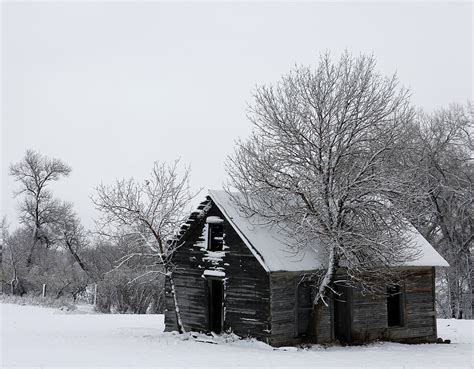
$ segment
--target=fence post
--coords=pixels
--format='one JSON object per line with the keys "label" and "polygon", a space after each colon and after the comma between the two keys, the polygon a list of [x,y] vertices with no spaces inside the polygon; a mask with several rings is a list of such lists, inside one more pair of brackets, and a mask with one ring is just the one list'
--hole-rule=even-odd
{"label": "fence post", "polygon": [[43,284],[42,291],[42,297],[44,298],[46,295],[46,284]]}
{"label": "fence post", "polygon": [[94,288],[94,298],[93,303],[95,307],[97,304],[97,290],[98,288],[97,283],[95,283]]}

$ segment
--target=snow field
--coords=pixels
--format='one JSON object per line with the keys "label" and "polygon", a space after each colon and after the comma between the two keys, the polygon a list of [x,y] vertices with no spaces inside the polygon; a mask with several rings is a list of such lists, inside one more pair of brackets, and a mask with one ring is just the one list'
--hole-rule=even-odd
{"label": "snow field", "polygon": [[68,313],[55,309],[7,304],[0,304],[1,323],[0,354],[2,368],[108,368],[151,368],[155,367],[176,368],[341,368],[471,368],[473,364],[473,321],[438,320],[438,336],[453,340],[450,345],[438,344],[406,345],[386,342],[354,347],[342,347],[334,346],[326,348],[319,346],[308,349],[285,348],[276,349],[256,340],[234,340],[232,336],[215,338],[216,344],[201,342],[187,336],[183,337],[174,333],[164,333],[163,315],[120,315],[90,314],[90,308],[82,307],[77,311]]}

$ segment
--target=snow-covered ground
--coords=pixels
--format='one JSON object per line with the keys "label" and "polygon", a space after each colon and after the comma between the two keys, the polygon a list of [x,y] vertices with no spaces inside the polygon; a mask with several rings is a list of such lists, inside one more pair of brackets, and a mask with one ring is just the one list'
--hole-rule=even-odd
{"label": "snow-covered ground", "polygon": [[420,367],[471,368],[473,364],[473,321],[438,320],[438,335],[452,340],[451,345],[424,344],[420,345],[405,345],[393,343],[379,343],[356,347],[342,347],[278,350],[260,342],[247,340],[224,342],[221,338],[218,344],[197,342],[193,339],[184,340],[174,333],[163,333],[163,315],[114,315],[92,314],[84,308],[70,314],[55,309],[7,304],[0,304],[1,324],[1,368],[17,367],[95,368],[106,367],[121,368],[125,367],[210,368],[238,367],[243,368],[323,368],[327,367],[348,368],[411,368]]}

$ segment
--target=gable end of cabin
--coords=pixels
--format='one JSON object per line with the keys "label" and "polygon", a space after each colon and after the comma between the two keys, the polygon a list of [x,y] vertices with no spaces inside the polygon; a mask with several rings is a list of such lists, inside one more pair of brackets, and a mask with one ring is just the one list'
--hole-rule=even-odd
{"label": "gable end of cabin", "polygon": [[[175,268],[173,275],[181,317],[185,329],[189,331],[206,332],[233,332],[240,336],[252,336],[269,343],[271,329],[270,324],[270,286],[269,275],[242,239],[229,221],[210,197],[207,197],[192,214],[180,232],[180,246],[173,257]],[[174,302],[168,280],[165,288],[166,296],[165,331],[177,330]]]}

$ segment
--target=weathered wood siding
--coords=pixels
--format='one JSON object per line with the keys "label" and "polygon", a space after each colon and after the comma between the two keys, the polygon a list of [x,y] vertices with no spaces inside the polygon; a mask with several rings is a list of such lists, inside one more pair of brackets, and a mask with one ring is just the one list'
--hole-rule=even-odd
{"label": "weathered wood siding", "polygon": [[[275,346],[293,345],[307,341],[307,337],[297,337],[298,312],[297,299],[298,283],[302,280],[306,273],[302,272],[275,272],[270,275],[271,281],[270,285],[271,297],[271,344]],[[321,306],[316,309],[317,324],[316,335],[316,341],[319,343],[326,343],[332,341],[332,303],[329,307]]]}
{"label": "weathered wood siding", "polygon": [[352,289],[350,304],[352,322],[351,323],[352,327],[351,331],[352,335],[352,342],[356,343],[374,340],[382,338],[386,333],[388,321],[387,314],[387,305],[385,296],[378,296],[364,295],[358,290]]}
{"label": "weathered wood siding", "polygon": [[296,296],[297,281],[298,275],[291,273],[270,273],[271,316],[271,343],[275,346],[289,345],[301,342],[301,339],[295,338]]}
{"label": "weathered wood siding", "polygon": [[436,325],[434,279],[434,268],[420,268],[409,271],[402,288],[404,292],[404,317],[402,326],[389,327],[387,316],[387,300],[385,296],[374,297],[361,295],[360,291],[353,290],[352,299],[352,330],[353,342],[363,342],[376,339],[384,339],[402,342],[428,342],[435,341],[437,336]]}
{"label": "weathered wood siding", "polygon": [[[275,346],[292,345],[308,341],[308,337],[298,335],[298,323],[305,324],[298,308],[298,284],[308,272],[279,272],[267,273],[237,233],[225,218],[216,205],[208,198],[190,218],[189,222],[182,230],[181,247],[175,255],[173,260],[176,266],[174,277],[179,305],[185,329],[205,332],[209,330],[206,279],[203,275],[205,270],[217,270],[225,272],[224,311],[224,330],[231,330],[241,336],[251,336],[270,343]],[[352,342],[356,343],[379,339],[385,339],[406,342],[427,342],[436,340],[436,319],[434,309],[434,268],[412,268],[404,283],[404,318],[403,325],[398,327],[388,327],[386,296],[366,296],[354,289],[350,295],[350,311]],[[313,342],[324,343],[334,341],[334,303],[330,300],[329,306],[318,306],[315,310],[315,327],[312,338]],[[223,218],[224,247],[222,252],[212,253],[206,249],[206,219],[209,215]],[[168,281],[166,285],[166,300],[165,323],[167,331],[177,329],[173,300]]]}
{"label": "weathered wood siding", "polygon": [[[402,342],[432,342],[437,338],[434,304],[434,268],[417,268],[409,271],[403,285],[404,294],[404,317],[402,326],[388,327],[387,306],[387,300],[385,296],[377,296],[363,295],[360,291],[353,289],[350,295],[350,311],[352,342],[358,343],[376,340],[390,340]],[[297,291],[298,284],[302,279],[304,273],[275,272],[271,274],[271,342],[273,346],[292,345],[307,341],[307,337],[297,337],[296,330],[298,322]],[[316,310],[316,338],[312,342],[321,343],[327,343],[335,340],[335,336],[333,324],[334,318],[334,306],[333,301],[329,299],[329,306],[319,306]]]}
{"label": "weathered wood siding", "polygon": [[387,338],[393,340],[404,342],[431,342],[436,340],[437,336],[435,301],[435,267],[430,268],[421,268],[411,273],[407,278],[405,284],[405,324],[401,327],[392,327],[388,328]]}
{"label": "weathered wood siding", "polygon": [[[205,280],[202,273],[206,270],[220,270],[225,272],[224,330],[231,330],[241,336],[252,336],[268,342],[270,327],[270,299],[269,276],[230,224],[225,220],[223,225],[224,239],[224,249],[221,257],[216,257],[205,249],[206,217],[211,216],[217,216],[225,219],[221,212],[209,199],[208,204],[203,203],[200,207],[206,211],[205,215],[197,214],[182,238],[183,244],[175,255],[173,260],[176,266],[174,277],[179,305],[184,326],[187,330],[202,331],[206,332],[208,328],[208,305]],[[167,308],[165,314],[166,331],[176,330],[176,320],[172,295],[167,283]]]}

